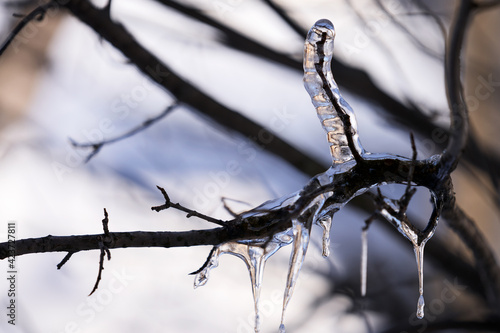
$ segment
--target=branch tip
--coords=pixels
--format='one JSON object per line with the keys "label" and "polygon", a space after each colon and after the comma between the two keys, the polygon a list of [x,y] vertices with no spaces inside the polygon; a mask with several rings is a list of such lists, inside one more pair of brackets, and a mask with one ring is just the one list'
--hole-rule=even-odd
{"label": "branch tip", "polygon": [[61,269],[62,266],[68,262],[70,258],[71,258],[73,254],[77,252],[78,251],[73,251],[75,252],[68,252],[66,255],[57,266],[56,266],[58,270]]}

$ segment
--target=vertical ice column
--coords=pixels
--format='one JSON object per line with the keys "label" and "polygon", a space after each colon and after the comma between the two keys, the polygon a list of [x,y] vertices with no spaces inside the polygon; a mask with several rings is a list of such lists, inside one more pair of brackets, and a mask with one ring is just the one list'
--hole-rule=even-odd
{"label": "vertical ice column", "polygon": [[332,23],[328,20],[323,19],[316,22],[313,27],[309,30],[305,43],[304,50],[304,60],[303,64],[304,70],[304,85],[311,98],[313,104],[323,127],[327,134],[327,139],[330,145],[330,149],[333,161],[333,164],[342,163],[353,158],[353,154],[348,145],[348,139],[345,132],[345,121],[349,120],[354,149],[362,156],[363,150],[361,146],[357,132],[357,123],[352,109],[342,96],[331,72],[331,63],[334,45],[335,31]]}

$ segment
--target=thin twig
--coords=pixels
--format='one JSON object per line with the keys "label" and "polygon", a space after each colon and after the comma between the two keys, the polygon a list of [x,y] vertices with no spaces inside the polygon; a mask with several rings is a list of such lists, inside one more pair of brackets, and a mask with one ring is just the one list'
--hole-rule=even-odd
{"label": "thin twig", "polygon": [[[380,0],[376,0],[378,7],[390,18],[394,25],[395,25],[408,36],[410,41],[413,43],[422,51],[433,58],[441,60],[443,56],[438,52],[432,49],[426,45],[417,37],[419,35],[414,33],[414,29],[413,31],[409,29],[394,15],[386,8],[384,1]],[[426,16],[430,16],[432,19],[432,14],[426,14]],[[402,17],[405,14],[401,14]]]}
{"label": "thin twig", "polygon": [[281,18],[300,36],[304,36],[307,34],[307,30],[302,27],[294,20],[288,15],[287,11],[283,9],[280,5],[276,4],[273,0],[264,0],[265,3]]}
{"label": "thin twig", "polygon": [[176,108],[179,104],[177,101],[167,107],[163,112],[156,116],[146,120],[141,124],[135,127],[121,135],[117,136],[117,137],[92,143],[79,143],[70,138],[70,142],[74,147],[79,148],[93,148],[92,152],[85,158],[85,164],[92,158],[100,151],[102,147],[130,137],[146,129],[157,122],[163,118]]}
{"label": "thin twig", "polygon": [[227,223],[219,219],[213,218],[207,215],[202,214],[190,209],[183,206],[178,203],[172,203],[169,197],[163,187],[157,186],[160,191],[164,197],[165,201],[165,204],[158,206],[151,207],[151,209],[157,212],[167,209],[172,207],[173,208],[187,213],[186,217],[188,218],[194,216],[207,221],[223,226],[227,226]]}
{"label": "thin twig", "polygon": [[103,245],[102,240],[99,244],[100,250],[99,268],[98,275],[96,281],[92,290],[88,296],[91,296],[98,288],[104,268],[104,259],[106,252],[108,255],[108,260],[110,260],[110,253],[109,249],[105,248],[104,243]]}
{"label": "thin twig", "polygon": [[[22,17],[21,21],[17,24],[4,42],[0,47],[0,57],[8,47],[14,40],[17,35],[21,32],[24,27],[28,25],[31,21],[36,20],[42,20],[44,17],[46,12],[52,7],[56,6],[56,1],[50,1],[47,3],[39,6],[26,15]],[[18,14],[14,16],[19,17]]]}
{"label": "thin twig", "polygon": [[404,214],[405,215],[411,199],[416,192],[416,188],[412,188],[412,183],[416,160],[417,160],[417,151],[413,133],[410,132],[410,136],[412,152],[412,160],[408,174],[407,186],[403,195],[400,199],[399,202],[400,209],[399,214],[401,218]]}
{"label": "thin twig", "polygon": [[445,61],[445,80],[448,103],[450,110],[450,136],[447,148],[442,154],[441,163],[441,173],[443,177],[447,175],[456,168],[459,158],[466,144],[468,132],[468,115],[467,106],[464,99],[461,81],[461,65],[460,58],[462,51],[462,47],[465,37],[467,24],[472,14],[474,6],[471,0],[461,0],[450,31],[450,35],[446,46]]}
{"label": "thin twig", "polygon": [[197,270],[190,273],[187,275],[195,275],[201,272],[202,271],[209,265],[211,257],[212,257],[213,253],[217,250],[219,246],[217,245],[218,246],[213,246],[206,259],[203,265],[198,269]]}
{"label": "thin twig", "polygon": [[62,266],[67,263],[74,253],[79,252],[77,251],[71,251],[66,254],[66,255],[61,261],[58,265],[57,263],[57,268],[58,270],[61,269]]}
{"label": "thin twig", "polygon": [[107,254],[108,261],[111,260],[111,253],[108,247],[110,236],[108,225],[109,222],[108,215],[106,208],[104,208],[104,218],[102,221],[103,229],[104,233],[104,237],[98,236],[98,242],[100,251],[99,268],[98,275],[96,281],[92,290],[88,296],[92,295],[98,288],[104,268],[104,258]]}
{"label": "thin twig", "polygon": [[109,237],[109,233],[108,222],[109,224],[108,214],[106,208],[104,208],[104,214],[105,218],[102,220],[104,235],[107,237]]}

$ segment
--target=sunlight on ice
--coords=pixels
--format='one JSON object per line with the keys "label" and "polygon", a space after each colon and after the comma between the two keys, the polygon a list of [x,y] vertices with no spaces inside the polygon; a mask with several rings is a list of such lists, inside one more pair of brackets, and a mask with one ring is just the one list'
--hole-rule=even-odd
{"label": "sunlight on ice", "polygon": [[322,256],[326,258],[330,255],[330,233],[332,222],[332,216],[330,215],[325,215],[325,216],[317,220],[317,224],[321,226],[323,228],[322,245]]}
{"label": "sunlight on ice", "polygon": [[217,247],[210,256],[210,257],[206,266],[204,269],[195,275],[194,283],[194,287],[195,289],[206,284],[208,280],[210,271],[218,266],[218,261],[220,253],[220,247]]}
{"label": "sunlight on ice", "polygon": [[265,264],[268,258],[278,251],[282,247],[291,243],[293,239],[290,230],[275,234],[270,241],[264,240],[253,240],[234,242],[228,242],[221,245],[213,252],[206,267],[195,276],[195,288],[206,284],[210,270],[218,266],[218,259],[221,254],[228,253],[236,256],[244,261],[248,269],[252,286],[252,291],[254,300],[255,318],[255,332],[258,333],[260,330],[260,319],[259,302]]}
{"label": "sunlight on ice", "polygon": [[[357,126],[355,116],[351,107],[342,96],[331,72],[331,64],[334,46],[335,31],[332,23],[328,20],[323,19],[316,22],[314,26],[310,29],[307,35],[304,48],[304,59],[303,63],[304,71],[304,85],[311,98],[313,104],[316,109],[318,117],[323,127],[327,134],[327,140],[330,145],[330,151],[332,158],[334,164],[346,162],[354,157],[348,145],[348,141],[344,130],[344,126],[343,122],[340,118],[338,112],[341,112],[347,115],[351,124],[351,133],[354,143],[355,149],[362,155],[364,152],[359,141],[359,137],[356,130]],[[324,89],[326,83],[329,89]]]}
{"label": "sunlight on ice", "polygon": [[290,258],[289,268],[284,296],[281,323],[284,329],[284,318],[286,309],[293,294],[294,288],[302,266],[307,250],[309,242],[309,228],[302,222],[294,219],[293,224],[293,233],[294,239],[292,251]]}
{"label": "sunlight on ice", "polygon": [[416,258],[417,264],[419,284],[419,297],[417,305],[417,314],[416,314],[419,319],[422,319],[424,316],[424,307],[425,303],[423,295],[423,259],[425,242],[422,242],[420,246],[414,246],[414,250]]}
{"label": "sunlight on ice", "polygon": [[367,280],[367,257],[368,253],[367,240],[367,233],[368,229],[367,228],[363,228],[361,235],[361,295],[363,298],[366,294]]}
{"label": "sunlight on ice", "polygon": [[418,319],[422,319],[424,316],[424,309],[425,303],[424,298],[422,294],[420,294],[417,305],[417,311],[416,315]]}
{"label": "sunlight on ice", "polygon": [[[419,241],[417,232],[410,227],[407,223],[398,219],[391,215],[388,211],[384,209],[381,212],[384,217],[389,220],[393,222],[396,226],[399,232],[412,242],[415,254],[416,261],[417,265],[419,285],[419,297],[417,305],[417,318],[422,319],[424,316],[424,309],[425,303],[423,293],[424,289],[423,274],[424,248],[426,243],[434,234],[437,224],[436,224],[432,230],[428,232],[425,238]],[[386,203],[390,203],[390,200],[386,200]]]}

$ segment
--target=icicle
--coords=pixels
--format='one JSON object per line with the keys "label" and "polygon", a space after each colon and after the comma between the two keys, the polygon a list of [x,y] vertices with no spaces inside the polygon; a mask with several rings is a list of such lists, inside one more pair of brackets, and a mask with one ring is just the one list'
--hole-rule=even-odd
{"label": "icicle", "polygon": [[368,229],[363,227],[361,235],[361,295],[363,298],[366,294],[367,280],[367,257],[368,253],[367,238],[367,233]]}
{"label": "icicle", "polygon": [[306,225],[302,222],[297,220],[293,220],[293,231],[294,241],[292,251],[290,258],[289,268],[284,296],[280,329],[280,332],[285,332],[284,319],[286,308],[293,294],[294,288],[302,266],[307,250],[309,242],[309,231]]}
{"label": "icicle", "polygon": [[211,254],[211,255],[206,266],[203,270],[196,274],[194,281],[194,287],[195,289],[206,284],[208,280],[210,270],[217,267],[218,265],[218,259],[221,253],[220,251],[220,247],[217,247]]}
{"label": "icicle", "polygon": [[424,315],[424,311],[425,301],[422,293],[421,293],[418,299],[417,306],[417,310],[416,315],[418,319],[423,319]]}
{"label": "icicle", "polygon": [[254,300],[255,318],[255,325],[254,329],[256,333],[260,331],[260,320],[259,302],[265,264],[268,258],[278,251],[282,247],[291,243],[293,239],[291,229],[274,235],[272,240],[263,239],[259,239],[247,241],[232,242],[228,242],[221,245],[214,251],[209,259],[206,267],[196,275],[194,284],[195,288],[205,285],[208,280],[210,270],[218,266],[218,259],[221,254],[228,253],[236,256],[244,261],[248,269],[252,287],[252,292]]}
{"label": "icicle", "polygon": [[424,309],[425,301],[423,295],[423,268],[424,254],[424,250],[425,242],[421,242],[420,246],[414,246],[414,250],[416,258],[417,264],[418,275],[419,283],[419,298],[417,304],[417,310],[416,314],[417,318],[422,319],[424,316]]}
{"label": "icicle", "polygon": [[322,256],[326,258],[329,256],[330,252],[330,233],[332,222],[332,216],[330,215],[325,215],[324,217],[320,218],[317,222],[317,224],[321,226],[323,228],[322,245]]}
{"label": "icicle", "polygon": [[350,106],[343,98],[333,77],[331,70],[331,63],[334,45],[335,31],[333,25],[329,20],[324,19],[316,22],[309,31],[305,41],[304,52],[304,60],[303,64],[304,70],[304,85],[310,96],[319,118],[324,129],[327,133],[327,138],[330,145],[330,149],[333,161],[333,164],[343,163],[349,160],[353,159],[344,130],[344,125],[338,114],[340,111],[343,115],[347,115],[351,124],[351,132],[356,150],[362,155],[364,151],[361,146],[357,132],[357,126],[354,114]]}
{"label": "icicle", "polygon": [[[383,209],[381,212],[384,217],[393,222],[396,226],[399,232],[411,241],[413,245],[416,259],[418,273],[419,285],[419,296],[417,304],[417,310],[416,314],[417,318],[422,319],[424,316],[424,310],[425,302],[423,294],[424,289],[423,276],[424,248],[427,241],[433,236],[437,226],[437,216],[433,229],[426,234],[424,239],[419,242],[417,233],[405,222],[398,219],[391,215],[387,210]],[[386,203],[390,203],[390,201],[386,199]]]}

